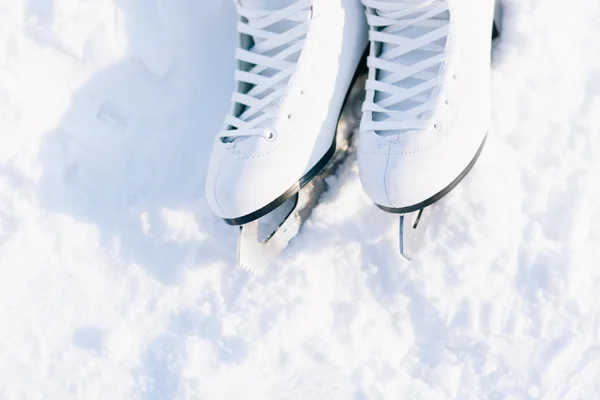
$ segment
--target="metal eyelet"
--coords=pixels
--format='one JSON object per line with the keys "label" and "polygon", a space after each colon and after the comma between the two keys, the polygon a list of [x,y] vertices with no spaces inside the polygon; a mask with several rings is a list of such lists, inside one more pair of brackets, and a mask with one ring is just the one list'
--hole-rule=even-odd
{"label": "metal eyelet", "polygon": [[446,106],[450,107],[451,105],[451,101],[449,99],[445,99],[444,102]]}
{"label": "metal eyelet", "polygon": [[437,131],[439,131],[441,128],[441,123],[438,121],[434,123],[433,128]]}
{"label": "metal eyelet", "polygon": [[223,145],[227,147],[231,147],[236,143],[229,137],[220,137],[219,140],[219,142]]}
{"label": "metal eyelet", "polygon": [[266,140],[271,141],[275,140],[276,138],[276,133],[273,131],[271,130],[270,129],[265,137]]}
{"label": "metal eyelet", "polygon": [[294,118],[294,114],[293,113],[289,113],[287,116],[287,117],[288,120],[292,120]]}

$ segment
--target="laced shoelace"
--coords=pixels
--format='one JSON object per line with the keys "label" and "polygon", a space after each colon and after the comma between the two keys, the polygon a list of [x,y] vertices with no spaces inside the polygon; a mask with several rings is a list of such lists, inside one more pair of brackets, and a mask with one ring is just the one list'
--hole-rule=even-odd
{"label": "laced shoelace", "polygon": [[[374,101],[366,101],[363,106],[363,111],[373,112],[373,120],[363,123],[363,131],[374,131],[383,136],[403,132],[430,129],[432,124],[425,117],[436,108],[436,100],[429,95],[443,82],[444,77],[439,74],[439,67],[445,58],[445,45],[449,32],[448,20],[433,18],[449,11],[448,2],[444,0],[363,0],[364,5],[377,11],[368,15],[369,26],[376,28],[370,30],[370,40],[386,50],[377,56],[370,56],[368,60],[369,66],[378,70],[375,79],[368,79],[366,88],[375,91]],[[415,51],[426,52],[427,56],[418,58],[408,65],[404,65],[397,60]],[[421,29],[421,34],[416,37],[403,34],[409,28]],[[438,129],[437,122],[433,127]]]}
{"label": "laced shoelace", "polygon": [[[278,10],[247,9],[238,1],[237,7],[239,15],[245,19],[238,23],[238,32],[253,38],[254,46],[248,50],[240,47],[236,51],[236,60],[252,67],[248,69],[240,68],[234,73],[238,88],[231,99],[235,104],[236,115],[227,115],[225,122],[229,128],[218,135],[223,143],[232,142],[242,137],[261,136],[269,140],[275,136],[273,131],[263,127],[264,123],[276,116],[278,102],[287,90],[287,83],[295,71],[297,61],[302,50],[308,29],[308,22],[312,17],[312,0],[298,0],[293,4]],[[277,32],[283,26],[283,32]]]}

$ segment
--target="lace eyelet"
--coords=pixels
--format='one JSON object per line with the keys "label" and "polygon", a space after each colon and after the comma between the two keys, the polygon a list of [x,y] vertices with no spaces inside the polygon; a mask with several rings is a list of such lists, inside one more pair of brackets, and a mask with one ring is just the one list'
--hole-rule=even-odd
{"label": "lace eyelet", "polygon": [[450,107],[451,105],[451,101],[449,99],[445,99],[444,102],[446,106]]}
{"label": "lace eyelet", "polygon": [[288,120],[292,120],[294,118],[294,114],[293,113],[289,113],[287,116],[287,117]]}
{"label": "lace eyelet", "polygon": [[276,138],[276,133],[274,132],[275,131],[269,130],[267,135],[265,135],[265,139],[268,141],[274,141]]}
{"label": "lace eyelet", "polygon": [[441,123],[438,121],[433,124],[433,128],[437,131],[439,131],[441,128]]}
{"label": "lace eyelet", "polygon": [[452,76],[452,78],[455,82],[456,81],[458,80],[458,76],[455,72]]}

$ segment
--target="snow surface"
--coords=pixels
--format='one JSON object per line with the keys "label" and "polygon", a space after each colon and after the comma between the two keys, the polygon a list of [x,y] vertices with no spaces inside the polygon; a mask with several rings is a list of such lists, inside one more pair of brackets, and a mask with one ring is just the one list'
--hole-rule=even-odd
{"label": "snow surface", "polygon": [[376,209],[361,190],[354,157],[348,161],[299,237],[263,276],[251,276],[235,267],[237,232],[212,215],[204,199],[203,190],[209,147],[230,104],[235,36],[234,8],[232,0],[0,0],[0,399],[600,399],[600,143],[600,2],[596,0],[516,0],[506,1],[503,38],[495,53],[493,128],[482,158],[467,180],[451,194],[431,225],[422,254],[410,265],[397,252],[397,220]]}

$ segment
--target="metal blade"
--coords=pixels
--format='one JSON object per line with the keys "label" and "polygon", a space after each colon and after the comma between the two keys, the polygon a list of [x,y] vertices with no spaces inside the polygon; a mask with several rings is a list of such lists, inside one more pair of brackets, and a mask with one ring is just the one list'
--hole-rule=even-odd
{"label": "metal blade", "polygon": [[242,268],[253,273],[261,273],[279,256],[293,238],[299,232],[302,222],[297,212],[297,208],[299,195],[297,194],[291,198],[271,213],[260,219],[240,227],[238,243],[238,265]]}
{"label": "metal blade", "polygon": [[407,214],[401,215],[399,221],[399,247],[401,255],[406,259],[411,261],[421,248],[423,243],[426,230],[429,223],[436,204],[435,204],[424,209]]}

